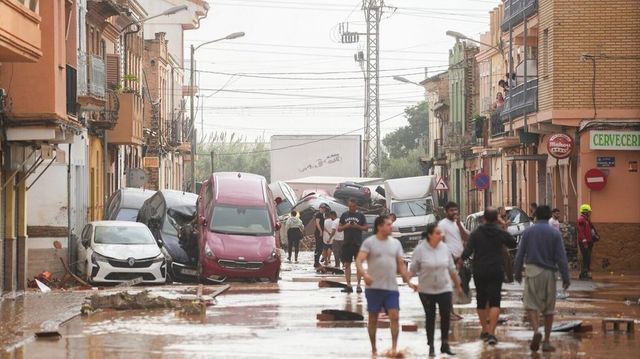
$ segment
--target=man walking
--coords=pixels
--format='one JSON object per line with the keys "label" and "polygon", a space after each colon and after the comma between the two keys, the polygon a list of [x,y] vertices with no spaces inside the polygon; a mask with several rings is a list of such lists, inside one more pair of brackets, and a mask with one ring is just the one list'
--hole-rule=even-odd
{"label": "man walking", "polygon": [[599,238],[598,234],[590,220],[592,211],[589,204],[584,204],[580,206],[580,215],[577,220],[577,239],[579,248],[583,259],[581,272],[578,279],[584,279],[591,280],[590,271],[590,267],[592,251],[594,242],[598,240]]}
{"label": "man walking", "polygon": [[496,345],[498,341],[495,335],[496,328],[500,311],[502,283],[504,279],[503,262],[503,247],[516,248],[517,244],[514,238],[500,227],[498,219],[498,212],[495,208],[487,207],[483,216],[485,223],[479,226],[475,231],[471,233],[469,241],[461,257],[466,259],[473,255],[473,276],[476,289],[477,311],[482,329],[480,337],[491,345]]}
{"label": "man walking", "polygon": [[[348,287],[343,290],[343,292],[350,293],[354,292],[351,286],[351,265],[357,257],[362,241],[362,233],[368,229],[366,218],[362,213],[358,211],[358,205],[356,199],[349,199],[348,204],[349,210],[341,215],[338,230],[340,232],[344,232],[344,241],[342,251],[342,262],[344,263],[345,277]],[[362,293],[361,282],[361,275],[357,271],[357,293]]]}
{"label": "man walking", "polygon": [[[378,216],[374,223],[374,235],[364,241],[357,256],[356,265],[358,275],[363,276],[366,284],[365,295],[367,299],[368,323],[368,331],[373,355],[377,354],[376,337],[379,312],[386,311],[389,317],[392,340],[391,356],[396,356],[399,331],[399,295],[396,274],[400,273],[405,283],[409,283],[410,278],[403,257],[402,244],[396,239],[391,237],[392,227],[391,219],[387,216]],[[366,260],[368,267],[366,272],[363,265]]]}
{"label": "man walking", "polygon": [[314,264],[314,268],[317,268],[321,266],[320,262],[320,258],[323,252],[324,247],[323,234],[324,230],[325,218],[330,210],[330,207],[325,203],[320,204],[319,209],[314,215],[314,225],[315,229],[314,234],[315,241]]}
{"label": "man walking", "polygon": [[332,250],[335,262],[335,267],[340,269],[341,263],[342,250],[344,241],[344,232],[337,231],[340,224],[340,219],[336,216],[333,220],[333,226],[336,230],[334,237],[334,240],[332,246]]}
{"label": "man walking", "polygon": [[520,283],[522,279],[523,264],[526,264],[526,277],[524,287],[524,306],[527,311],[534,333],[530,348],[534,352],[539,349],[542,336],[539,332],[539,318],[541,312],[544,316],[544,341],[541,348],[545,352],[552,352],[556,350],[550,343],[550,334],[554,316],[556,296],[556,271],[559,270],[563,281],[563,287],[566,291],[570,284],[567,257],[560,232],[551,227],[548,222],[551,217],[551,210],[549,206],[538,206],[535,215],[538,221],[533,225],[525,230],[519,245],[514,266],[515,279]]}
{"label": "man walking", "polygon": [[559,222],[560,216],[560,211],[558,208],[554,208],[552,211],[552,217],[549,221],[549,223],[550,225],[558,230],[560,230],[560,220]]}
{"label": "man walking", "polygon": [[[466,268],[464,268],[461,257],[464,249],[464,245],[469,237],[469,233],[460,221],[459,206],[454,202],[448,202],[445,206],[445,212],[446,218],[442,219],[438,224],[444,233],[444,242],[448,247],[454,259],[465,295],[468,297],[470,292],[469,284],[471,277]],[[463,318],[452,310],[452,318],[460,319]]]}

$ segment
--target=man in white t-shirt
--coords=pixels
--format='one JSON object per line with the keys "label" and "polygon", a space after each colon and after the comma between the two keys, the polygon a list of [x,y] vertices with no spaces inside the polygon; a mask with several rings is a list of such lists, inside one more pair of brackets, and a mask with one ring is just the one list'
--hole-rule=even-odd
{"label": "man in white t-shirt", "polygon": [[342,247],[344,242],[344,232],[337,231],[339,224],[340,219],[339,219],[336,214],[336,218],[332,219],[333,223],[332,224],[336,231],[334,235],[331,249],[333,253],[336,268],[340,268],[341,262],[342,251]]}
{"label": "man in white t-shirt", "polygon": [[322,255],[322,261],[325,266],[330,266],[332,247],[337,231],[338,222],[337,218],[337,214],[335,211],[331,211],[328,218],[326,218],[324,222],[323,241],[324,245]]}
{"label": "man in white t-shirt", "polygon": [[558,208],[554,208],[552,212],[552,217],[549,221],[549,225],[550,225],[558,230],[560,230],[560,220],[559,222],[560,216],[560,211]]}
{"label": "man in white t-shirt", "polygon": [[[470,295],[469,283],[471,278],[469,271],[463,267],[463,262],[461,258],[464,246],[469,237],[469,233],[461,222],[460,219],[459,208],[456,202],[448,202],[445,206],[445,213],[446,217],[439,222],[438,225],[442,230],[444,234],[444,242],[448,247],[455,261],[461,281],[461,285],[467,297]],[[455,313],[452,307],[452,318],[461,319],[461,316]]]}

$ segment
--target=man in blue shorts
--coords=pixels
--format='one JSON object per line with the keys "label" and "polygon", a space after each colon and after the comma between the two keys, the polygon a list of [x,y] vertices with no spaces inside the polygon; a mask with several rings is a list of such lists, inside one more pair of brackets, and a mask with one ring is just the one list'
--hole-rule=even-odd
{"label": "man in blue shorts", "polygon": [[[363,277],[366,285],[365,294],[367,300],[368,320],[368,331],[373,355],[377,354],[376,339],[377,326],[379,313],[385,310],[389,317],[392,340],[391,356],[395,356],[397,352],[397,346],[399,331],[399,295],[396,274],[400,273],[405,283],[409,283],[410,278],[403,257],[402,245],[398,240],[390,236],[392,232],[392,220],[387,216],[379,216],[374,223],[374,235],[366,239],[362,244],[356,260],[357,273]],[[366,272],[363,265],[366,260],[368,267]]]}

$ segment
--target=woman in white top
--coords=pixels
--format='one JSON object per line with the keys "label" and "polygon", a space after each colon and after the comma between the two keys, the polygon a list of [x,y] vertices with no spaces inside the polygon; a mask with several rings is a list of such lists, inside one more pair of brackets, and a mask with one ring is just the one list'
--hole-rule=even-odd
{"label": "woman in white top", "polygon": [[463,293],[451,253],[447,245],[442,243],[443,233],[436,223],[428,224],[426,230],[422,235],[426,240],[419,243],[413,253],[410,271],[412,276],[417,275],[419,280],[417,285],[412,283],[409,285],[418,292],[425,312],[427,336],[429,348],[429,356],[435,357],[434,341],[435,323],[435,306],[438,305],[441,319],[441,352],[450,355],[456,355],[449,349],[448,338],[452,299],[452,293],[454,284],[458,293]]}

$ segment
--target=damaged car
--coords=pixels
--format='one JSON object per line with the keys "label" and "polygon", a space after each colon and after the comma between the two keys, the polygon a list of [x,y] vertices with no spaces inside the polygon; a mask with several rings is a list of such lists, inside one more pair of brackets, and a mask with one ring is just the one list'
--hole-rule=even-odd
{"label": "damaged car", "polygon": [[198,262],[198,244],[190,241],[181,241],[179,234],[183,227],[195,221],[196,204],[198,196],[192,193],[172,190],[162,190],[157,192],[146,201],[140,210],[138,216],[138,221],[147,225],[168,260],[168,273],[170,281],[187,282],[198,282],[197,266]]}
{"label": "damaged car", "polygon": [[139,210],[147,199],[157,192],[152,190],[135,188],[122,188],[115,191],[110,197],[105,207],[104,220],[118,220],[136,222],[137,217]]}

